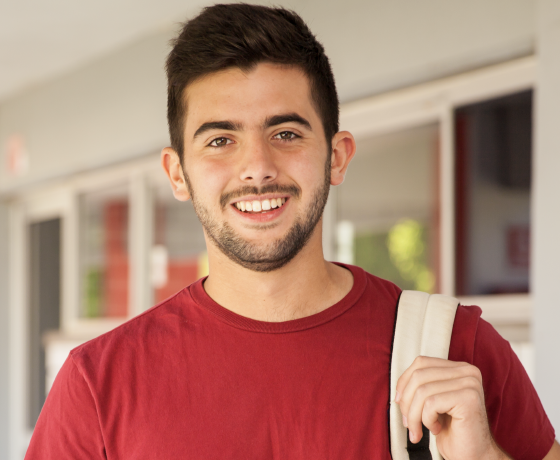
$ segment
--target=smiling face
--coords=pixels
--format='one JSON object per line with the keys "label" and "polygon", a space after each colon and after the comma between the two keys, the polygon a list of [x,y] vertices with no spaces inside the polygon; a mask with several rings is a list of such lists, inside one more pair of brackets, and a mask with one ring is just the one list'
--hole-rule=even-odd
{"label": "smiling face", "polygon": [[270,271],[282,267],[296,256],[315,232],[326,202],[331,181],[331,157],[330,146],[325,137],[321,121],[311,101],[308,80],[301,70],[262,62],[249,72],[234,68],[209,75],[189,85],[186,92],[187,106],[183,165],[185,177],[185,190],[175,183],[175,196],[181,199],[191,198],[196,212],[203,226],[207,240],[233,261],[254,271]]}

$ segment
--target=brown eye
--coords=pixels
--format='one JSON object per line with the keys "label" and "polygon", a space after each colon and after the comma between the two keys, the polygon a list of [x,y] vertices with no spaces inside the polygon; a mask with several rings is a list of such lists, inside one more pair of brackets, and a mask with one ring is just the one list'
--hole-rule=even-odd
{"label": "brown eye", "polygon": [[217,138],[212,141],[209,145],[213,147],[221,147],[225,146],[230,143],[230,139],[223,137],[219,138]]}
{"label": "brown eye", "polygon": [[277,134],[275,137],[278,138],[282,140],[291,140],[297,137],[295,134],[295,133],[289,131],[285,131]]}

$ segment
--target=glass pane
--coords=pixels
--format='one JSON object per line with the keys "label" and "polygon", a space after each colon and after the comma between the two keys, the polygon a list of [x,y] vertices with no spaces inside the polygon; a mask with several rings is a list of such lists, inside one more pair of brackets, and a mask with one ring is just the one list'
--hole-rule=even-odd
{"label": "glass pane", "polygon": [[168,185],[155,188],[154,213],[154,237],[151,255],[151,279],[153,290],[154,302],[159,303],[208,273],[208,266],[206,248],[202,227],[195,213],[190,201],[186,203],[175,200]]}
{"label": "glass pane", "polygon": [[457,295],[475,295],[529,292],[529,251],[530,229],[531,173],[532,119],[532,92],[528,91],[456,109],[455,115],[456,135],[456,289]]}
{"label": "glass pane", "polygon": [[46,398],[47,390],[45,348],[43,340],[46,332],[58,330],[60,325],[60,252],[61,218],[56,218],[51,220],[33,223],[29,227],[29,307],[28,380],[28,427],[33,429]]}
{"label": "glass pane", "polygon": [[81,303],[80,316],[88,318],[107,317],[126,317],[128,312],[128,213],[129,207],[128,190],[126,186],[120,186],[85,194],[80,197],[80,259],[81,281]]}
{"label": "glass pane", "polygon": [[438,208],[437,197],[438,125],[427,125],[358,141],[357,152],[350,165],[345,181],[338,189],[337,204],[338,226],[337,230],[338,260],[358,265],[371,273],[394,282],[404,289],[415,289],[431,292],[437,289]]}

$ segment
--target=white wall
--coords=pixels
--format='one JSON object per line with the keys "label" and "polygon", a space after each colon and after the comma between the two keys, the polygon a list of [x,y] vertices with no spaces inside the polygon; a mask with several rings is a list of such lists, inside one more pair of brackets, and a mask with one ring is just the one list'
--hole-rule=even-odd
{"label": "white wall", "polygon": [[560,333],[560,295],[558,290],[560,255],[560,190],[558,178],[560,174],[560,2],[556,0],[539,0],[538,52],[539,56],[539,70],[536,106],[536,141],[534,174],[533,211],[532,219],[533,227],[532,245],[533,249],[532,287],[535,309],[533,336],[536,350],[536,386],[545,408],[556,430],[560,430]]}
{"label": "white wall", "polygon": [[2,163],[0,174],[0,191],[79,171],[97,167],[152,152],[161,148],[167,141],[164,58],[171,35],[169,31],[150,36],[119,51],[70,74],[4,102],[0,107],[0,139],[5,142],[6,137],[14,133],[20,133],[25,139],[30,161],[29,173],[19,178],[10,177],[5,170],[6,162]]}
{"label": "white wall", "polygon": [[345,101],[481,66],[533,52],[536,6],[535,0],[476,0],[460,1],[438,0],[346,0],[312,0],[294,3],[312,29],[324,44],[328,55],[331,59],[341,99]]}
{"label": "white wall", "polygon": [[[397,87],[435,78],[532,52],[535,32],[535,0],[470,0],[466,2],[450,2],[446,0],[346,0],[286,0],[278,2],[299,12],[324,44],[332,63],[342,102]],[[77,70],[0,103],[0,149],[10,134],[21,133],[25,138],[30,158],[30,168],[27,175],[15,179],[6,172],[6,161],[0,163],[0,194],[44,180],[111,163],[158,150],[167,143],[165,111],[165,79],[163,67],[172,31],[156,33]]]}

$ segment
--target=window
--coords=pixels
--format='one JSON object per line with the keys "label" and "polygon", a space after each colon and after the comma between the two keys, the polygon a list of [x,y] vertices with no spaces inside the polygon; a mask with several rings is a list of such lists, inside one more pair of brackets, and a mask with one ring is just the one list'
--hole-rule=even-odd
{"label": "window", "polygon": [[128,239],[128,213],[129,207],[127,186],[116,186],[93,192],[83,194],[80,198],[80,282],[81,292],[80,317],[85,318],[114,317],[126,317],[128,313],[129,296],[128,291],[129,282]]}
{"label": "window", "polygon": [[355,264],[376,275],[389,280],[406,289],[415,289],[430,292],[437,290],[438,240],[438,202],[437,172],[439,128],[437,123],[362,139],[357,142],[357,154],[350,165],[345,181],[339,188],[337,195],[337,246],[338,260]]}
{"label": "window", "polygon": [[531,182],[532,108],[532,91],[527,91],[458,108],[455,112],[456,179],[456,292],[460,295],[474,295],[524,293],[529,292],[529,249]]}
{"label": "window", "polygon": [[61,218],[55,218],[29,224],[29,266],[30,270],[29,285],[29,333],[28,366],[29,384],[27,389],[28,393],[28,410],[27,425],[30,429],[34,427],[46,397],[46,365],[45,347],[42,339],[48,331],[58,330],[60,323],[60,304],[61,294],[60,290],[61,260]]}
{"label": "window", "polygon": [[195,213],[191,202],[180,202],[175,199],[168,184],[154,188],[154,196],[153,243],[150,258],[150,277],[153,290],[153,304],[159,303],[208,273],[208,266],[206,248],[202,227]]}

